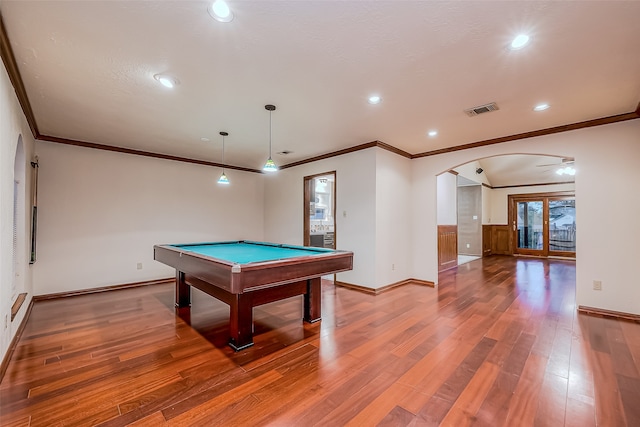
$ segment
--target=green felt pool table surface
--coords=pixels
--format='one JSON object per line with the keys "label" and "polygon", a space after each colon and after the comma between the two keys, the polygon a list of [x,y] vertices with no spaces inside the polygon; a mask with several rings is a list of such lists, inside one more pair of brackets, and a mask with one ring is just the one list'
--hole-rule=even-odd
{"label": "green felt pool table surface", "polygon": [[193,252],[202,255],[235,263],[240,264],[278,260],[300,257],[311,256],[333,252],[333,249],[317,248],[260,242],[246,241],[231,241],[227,242],[221,242],[197,244],[193,244],[171,245],[186,252]]}

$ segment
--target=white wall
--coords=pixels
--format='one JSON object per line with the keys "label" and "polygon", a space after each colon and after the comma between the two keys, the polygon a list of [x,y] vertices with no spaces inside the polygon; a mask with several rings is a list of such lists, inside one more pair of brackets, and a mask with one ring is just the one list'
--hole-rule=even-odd
{"label": "white wall", "polygon": [[[0,361],[4,358],[9,345],[22,321],[33,296],[32,275],[29,265],[30,237],[30,207],[31,169],[30,162],[33,158],[34,141],[30,130],[4,67],[0,67],[0,229]],[[23,226],[18,230],[19,248],[18,258],[19,272],[20,276],[18,282],[17,293],[27,292],[27,298],[14,320],[10,321],[12,301],[11,289],[13,278],[13,217],[14,163],[19,136],[21,135],[25,153],[26,189],[26,196],[24,200],[24,218],[21,222]]]}
{"label": "white wall", "polygon": [[482,224],[492,224],[492,194],[493,190],[487,187],[483,186],[481,187],[482,219]]}
{"label": "white wall", "polygon": [[[437,281],[437,252],[436,229],[437,220],[436,175],[457,165],[488,156],[517,153],[554,155],[575,158],[577,173],[575,179],[577,214],[577,304],[617,311],[640,314],[640,289],[635,264],[640,257],[640,248],[634,238],[640,235],[640,221],[636,220],[640,207],[637,186],[640,181],[640,119],[624,122],[448,153],[412,160],[413,197],[413,211],[422,213],[420,217],[413,216],[414,241],[413,249],[414,277],[425,280]],[[602,280],[602,291],[592,291],[592,280]],[[492,217],[492,222],[500,223],[501,219]],[[610,218],[615,218],[615,224],[609,224]]]}
{"label": "white wall", "polygon": [[437,176],[437,225],[453,225],[457,224],[457,176],[449,172],[446,172]]}
{"label": "white wall", "polygon": [[377,288],[411,278],[411,242],[412,238],[410,205],[411,189],[411,160],[397,155],[386,150],[376,148],[376,215],[375,240],[376,244],[375,267],[376,272],[375,287]]}
{"label": "white wall", "polygon": [[[174,269],[153,260],[153,244],[241,239],[263,240],[263,180],[260,174],[227,170],[231,185],[225,186],[216,185],[221,169],[199,165],[38,141],[36,147],[40,165],[38,259],[34,267],[34,291],[39,295],[171,277],[175,274]],[[143,268],[138,271],[136,263],[142,263]]]}
{"label": "white wall", "polygon": [[563,184],[536,186],[522,187],[504,188],[488,189],[490,194],[489,200],[490,209],[489,213],[490,221],[484,223],[502,225],[508,224],[508,196],[514,194],[548,193],[566,191],[571,192],[575,191],[575,184]]}
{"label": "white wall", "polygon": [[337,249],[354,251],[354,267],[352,271],[337,274],[337,280],[372,288],[376,287],[375,269],[376,245],[375,233],[376,229],[376,147],[282,170],[273,175],[265,176],[265,221],[264,225],[265,240],[294,244],[303,244],[303,177],[327,172],[336,171],[336,239]]}
{"label": "white wall", "polygon": [[[640,222],[637,217],[640,210],[640,198],[638,188],[640,184],[640,119],[629,122],[595,128],[590,132],[584,132],[584,139],[575,141],[579,154],[576,158],[576,211],[578,264],[577,275],[577,302],[582,305],[630,313],[640,314],[640,283],[637,266],[640,255],[638,240],[640,236]],[[593,280],[602,280],[602,291],[593,291]]]}

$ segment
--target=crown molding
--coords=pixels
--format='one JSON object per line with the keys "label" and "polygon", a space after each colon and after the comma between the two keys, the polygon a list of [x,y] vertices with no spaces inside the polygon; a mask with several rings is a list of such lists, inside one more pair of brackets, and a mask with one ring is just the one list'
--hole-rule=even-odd
{"label": "crown molding", "polygon": [[[621,122],[640,118],[640,111],[627,113],[554,127],[465,144],[417,154],[412,154],[380,141],[374,141],[312,157],[280,166],[280,170],[294,167],[375,147],[380,148],[409,159],[414,159],[490,145],[523,139],[592,127]],[[257,173],[264,173],[260,170],[206,161],[139,150],[88,142],[37,134],[35,138],[39,140],[124,153],[204,165]],[[636,109],[640,110],[640,103]]]}
{"label": "crown molding", "polygon": [[217,167],[223,167],[226,169],[230,169],[258,173],[264,173],[260,170],[254,169],[213,162],[170,155],[120,147],[89,142],[68,139],[44,135],[39,135],[36,139],[38,140],[82,147],[102,150],[142,156],[182,162]]}
{"label": "crown molding", "polygon": [[413,155],[407,152],[390,145],[380,141],[376,141],[377,143],[377,147],[378,147],[399,155],[408,159],[412,159]]}
{"label": "crown molding", "polygon": [[17,97],[32,133],[34,138],[39,134],[36,120],[27,95],[26,90],[17,65],[10,43],[3,20],[0,14],[0,55],[7,71],[10,80],[14,88]]}
{"label": "crown molding", "polygon": [[362,144],[344,149],[331,152],[321,155],[287,164],[280,167],[280,170],[318,161],[350,153],[375,147],[381,148],[408,159],[412,158],[411,154],[386,143],[377,140],[371,142]]}
{"label": "crown molding", "polygon": [[575,184],[575,181],[564,181],[562,182],[557,182],[539,183],[523,184],[515,185],[493,186],[487,185],[483,183],[482,185],[487,187],[491,189],[498,189],[515,188],[528,187],[539,186],[558,185],[571,184]]}
{"label": "crown molding", "polygon": [[329,158],[338,156],[362,150],[370,148],[377,146],[378,141],[371,141],[373,142],[366,143],[340,150],[320,155],[306,159],[290,163],[279,167],[279,169],[285,169],[297,166],[304,164],[322,160]]}
{"label": "crown molding", "polygon": [[558,126],[511,135],[445,148],[412,155],[412,159],[431,156],[441,154],[496,144],[541,136],[570,131],[591,127],[621,122],[640,118],[640,103],[635,112],[626,113],[595,119]]}

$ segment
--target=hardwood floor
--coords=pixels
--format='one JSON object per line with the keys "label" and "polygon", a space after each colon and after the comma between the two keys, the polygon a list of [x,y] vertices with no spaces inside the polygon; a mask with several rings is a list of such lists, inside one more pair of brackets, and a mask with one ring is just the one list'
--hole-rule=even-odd
{"label": "hardwood floor", "polygon": [[575,302],[575,266],[573,262],[494,256],[468,263],[441,275],[439,289],[409,284],[376,296],[330,285],[323,285],[323,322],[303,325],[301,296],[255,308],[255,346],[235,354],[227,345],[228,306],[194,289],[191,326],[173,314],[173,285],[157,285],[34,303],[32,313],[0,387],[0,426],[230,426],[261,425],[284,426],[311,425],[334,426],[466,426],[640,426],[640,324],[577,313]]}

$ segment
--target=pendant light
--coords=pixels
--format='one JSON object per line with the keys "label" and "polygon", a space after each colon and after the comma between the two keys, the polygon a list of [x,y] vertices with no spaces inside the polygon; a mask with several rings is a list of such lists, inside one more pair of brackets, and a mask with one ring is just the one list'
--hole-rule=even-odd
{"label": "pendant light", "polygon": [[276,105],[267,104],[269,105],[265,105],[265,109],[269,111],[270,122],[269,149],[269,157],[264,166],[262,171],[269,172],[274,172],[278,170],[278,168],[275,163],[272,159],[272,122],[271,118],[272,112],[276,109]]}
{"label": "pendant light", "polygon": [[222,173],[220,177],[217,182],[220,184],[228,185],[230,182],[227,177],[224,170],[225,162],[224,151],[225,153],[225,136],[229,136],[227,132],[219,132],[222,137]]}

